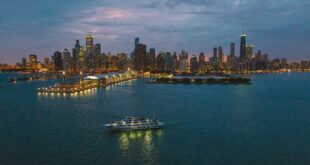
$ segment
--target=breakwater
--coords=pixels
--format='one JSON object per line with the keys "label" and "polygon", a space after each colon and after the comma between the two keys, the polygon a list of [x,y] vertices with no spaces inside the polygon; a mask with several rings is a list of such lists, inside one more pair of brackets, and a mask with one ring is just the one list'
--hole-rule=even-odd
{"label": "breakwater", "polygon": [[212,76],[214,77],[206,76],[173,76],[175,77],[157,78],[153,79],[148,83],[157,83],[176,84],[249,84],[251,83],[251,79],[246,77],[218,77]]}

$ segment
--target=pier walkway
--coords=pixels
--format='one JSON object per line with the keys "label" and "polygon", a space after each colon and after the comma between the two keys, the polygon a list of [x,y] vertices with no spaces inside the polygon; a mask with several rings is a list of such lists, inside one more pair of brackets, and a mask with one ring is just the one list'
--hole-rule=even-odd
{"label": "pier walkway", "polygon": [[37,92],[44,93],[74,93],[83,91],[88,90],[93,88],[104,87],[114,84],[130,80],[135,79],[138,77],[136,72],[132,71],[126,71],[128,72],[120,73],[114,73],[102,74],[96,75],[86,76],[78,82],[69,84],[57,84],[51,87],[45,87],[39,88],[38,87]]}

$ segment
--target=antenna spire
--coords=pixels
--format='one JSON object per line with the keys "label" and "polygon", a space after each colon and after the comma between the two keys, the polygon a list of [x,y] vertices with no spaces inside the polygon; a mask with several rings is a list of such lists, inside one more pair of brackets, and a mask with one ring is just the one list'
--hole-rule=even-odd
{"label": "antenna spire", "polygon": [[245,34],[244,29],[244,23],[242,26],[242,34]]}
{"label": "antenna spire", "polygon": [[243,29],[242,34],[245,34],[244,25],[243,23]]}

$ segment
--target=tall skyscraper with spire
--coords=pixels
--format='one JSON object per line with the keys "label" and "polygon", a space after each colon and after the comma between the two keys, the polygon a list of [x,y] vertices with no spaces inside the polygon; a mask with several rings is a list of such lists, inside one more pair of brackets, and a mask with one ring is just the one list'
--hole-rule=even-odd
{"label": "tall skyscraper with spire", "polygon": [[244,31],[244,25],[243,27],[243,31],[240,38],[240,61],[244,62],[244,60],[245,62],[247,58],[246,53],[246,35]]}

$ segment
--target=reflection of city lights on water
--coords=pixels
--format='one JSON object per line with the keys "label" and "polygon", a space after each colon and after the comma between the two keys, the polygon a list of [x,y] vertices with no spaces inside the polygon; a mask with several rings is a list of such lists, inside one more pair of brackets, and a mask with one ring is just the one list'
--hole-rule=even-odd
{"label": "reflection of city lights on water", "polygon": [[135,139],[136,137],[136,133],[134,132],[130,132],[130,136],[129,134],[130,139]]}
{"label": "reflection of city lights on water", "polygon": [[137,137],[140,138],[141,138],[143,134],[141,133],[143,132],[137,132]]}
{"label": "reflection of city lights on water", "polygon": [[124,132],[119,135],[119,146],[122,151],[130,151],[129,148],[130,148],[130,144],[135,143],[140,143],[142,152],[144,153],[146,157],[151,157],[154,146],[153,141],[155,137],[160,137],[163,135],[163,131],[161,130],[151,131],[153,130],[140,130],[142,131],[138,131]]}
{"label": "reflection of city lights on water", "polygon": [[156,133],[157,136],[159,137],[163,136],[163,130],[159,129]]}
{"label": "reflection of city lights on water", "polygon": [[151,144],[152,142],[152,132],[150,131],[146,131],[148,132],[145,132],[144,140],[144,144],[147,145]]}
{"label": "reflection of city lights on water", "polygon": [[128,137],[126,133],[122,133],[119,139],[120,145],[120,149],[123,150],[128,150],[129,148],[129,141]]}
{"label": "reflection of city lights on water", "polygon": [[146,131],[145,134],[143,142],[143,150],[145,154],[146,157],[150,157],[152,156],[153,144],[152,139],[153,141],[152,131]]}

